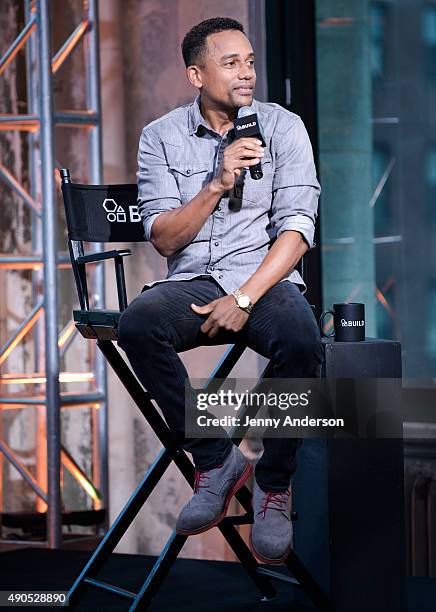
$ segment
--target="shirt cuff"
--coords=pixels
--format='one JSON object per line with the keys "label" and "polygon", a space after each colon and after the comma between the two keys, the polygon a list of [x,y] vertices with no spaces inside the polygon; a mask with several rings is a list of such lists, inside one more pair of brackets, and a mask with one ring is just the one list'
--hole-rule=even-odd
{"label": "shirt cuff", "polygon": [[309,248],[310,249],[316,246],[313,240],[314,239],[315,227],[313,221],[308,217],[302,214],[298,214],[287,218],[280,227],[277,231],[277,237],[282,233],[287,230],[292,230],[297,231],[302,234],[303,237]]}
{"label": "shirt cuff", "polygon": [[138,182],[138,200],[139,212],[144,228],[144,234],[146,241],[151,241],[151,231],[153,223],[160,214],[167,211],[177,209],[181,204],[180,198],[164,197],[151,199],[151,194],[146,194],[148,199],[145,199],[145,195]]}
{"label": "shirt cuff", "polygon": [[147,217],[147,219],[143,221],[144,230],[144,234],[146,241],[150,242],[151,240],[151,232],[152,226],[155,220],[161,213],[160,211],[159,213],[155,213]]}

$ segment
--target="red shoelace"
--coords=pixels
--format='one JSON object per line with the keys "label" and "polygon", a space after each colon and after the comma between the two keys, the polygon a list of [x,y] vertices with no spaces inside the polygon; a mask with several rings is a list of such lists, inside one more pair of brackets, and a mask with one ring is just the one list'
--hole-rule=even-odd
{"label": "red shoelace", "polygon": [[[194,493],[197,493],[200,488],[206,488],[208,487],[208,483],[203,481],[210,479],[208,475],[209,471],[202,471],[202,472],[196,469],[195,470],[194,489]],[[223,466],[218,464],[217,468],[221,468]]]}
{"label": "red shoelace", "polygon": [[205,488],[209,485],[205,481],[209,479],[208,472],[206,471],[200,472],[199,470],[195,470],[194,489],[194,493],[198,492],[200,488]]}
{"label": "red shoelace", "polygon": [[287,503],[287,499],[290,495],[289,489],[284,492],[266,492],[263,501],[263,506],[261,510],[262,513],[264,518],[267,510],[268,509],[282,511],[286,510]]}

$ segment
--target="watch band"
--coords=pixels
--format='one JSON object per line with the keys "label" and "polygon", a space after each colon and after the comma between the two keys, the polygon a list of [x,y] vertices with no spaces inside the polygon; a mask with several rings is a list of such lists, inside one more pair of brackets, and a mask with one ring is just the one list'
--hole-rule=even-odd
{"label": "watch band", "polygon": [[[254,305],[251,301],[251,299],[248,295],[243,293],[238,289],[231,293],[235,299],[237,306],[249,314],[252,312]],[[246,304],[240,302],[247,302]]]}

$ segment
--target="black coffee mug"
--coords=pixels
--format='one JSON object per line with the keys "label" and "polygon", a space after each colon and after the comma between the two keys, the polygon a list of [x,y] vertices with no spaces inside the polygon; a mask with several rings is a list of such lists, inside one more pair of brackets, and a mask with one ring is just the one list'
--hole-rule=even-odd
{"label": "black coffee mug", "polygon": [[[340,303],[333,305],[333,309],[323,312],[320,318],[320,331],[324,337],[334,337],[335,341],[344,342],[365,341],[365,308],[363,303]],[[333,331],[330,335],[323,332],[324,321],[326,314],[331,314],[333,318]]]}

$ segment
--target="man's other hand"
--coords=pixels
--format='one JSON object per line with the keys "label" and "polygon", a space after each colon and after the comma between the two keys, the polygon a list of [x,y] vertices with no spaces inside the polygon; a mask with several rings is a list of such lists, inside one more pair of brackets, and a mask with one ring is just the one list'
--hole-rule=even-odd
{"label": "man's other hand", "polygon": [[227,295],[211,302],[203,306],[198,306],[195,304],[191,304],[192,310],[200,315],[209,315],[200,328],[203,333],[207,334],[211,338],[217,335],[220,330],[237,332],[241,330],[247,321],[249,314],[238,307],[234,298],[232,295]]}

